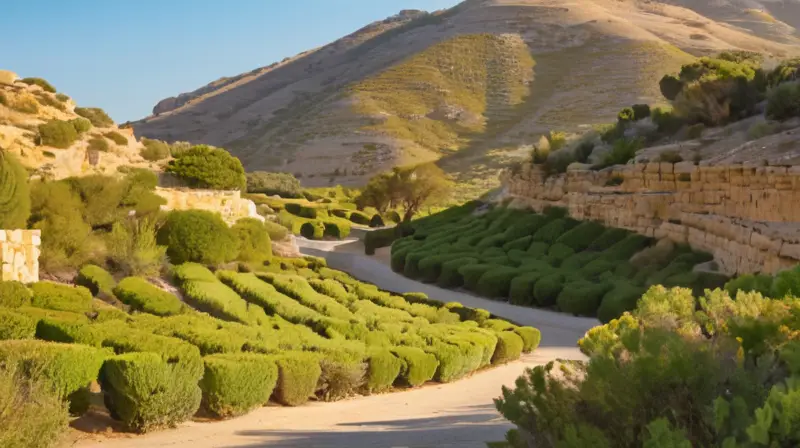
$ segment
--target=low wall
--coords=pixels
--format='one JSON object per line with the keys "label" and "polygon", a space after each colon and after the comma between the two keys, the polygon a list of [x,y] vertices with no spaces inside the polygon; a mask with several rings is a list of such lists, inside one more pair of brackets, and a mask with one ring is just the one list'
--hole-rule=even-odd
{"label": "low wall", "polygon": [[0,262],[2,269],[0,276],[0,281],[19,281],[25,283],[39,282],[39,260],[41,235],[40,230],[0,230]]}
{"label": "low wall", "polygon": [[654,238],[668,238],[714,254],[721,270],[729,274],[761,272],[774,273],[800,263],[800,167],[771,167],[742,165],[720,166],[696,166],[692,163],[682,162],[677,164],[663,163],[635,164],[614,167],[600,171],[591,171],[586,166],[572,165],[566,174],[547,177],[538,165],[526,165],[517,172],[506,172],[502,175],[506,193],[524,205],[540,211],[548,206],[566,207],[573,218],[581,220],[596,220],[610,226],[626,228]]}
{"label": "low wall", "polygon": [[211,211],[220,213],[226,222],[231,225],[241,218],[255,218],[262,221],[265,219],[257,213],[255,202],[246,199],[242,199],[240,191],[226,191],[181,189],[163,188],[158,187],[155,192],[168,202],[161,208],[165,210],[184,210],[195,209]]}

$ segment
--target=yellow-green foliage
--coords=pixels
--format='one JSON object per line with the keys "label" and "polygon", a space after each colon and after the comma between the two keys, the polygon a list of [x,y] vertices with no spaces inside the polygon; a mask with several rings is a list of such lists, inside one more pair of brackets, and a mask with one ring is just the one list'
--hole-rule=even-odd
{"label": "yellow-green foliage", "polygon": [[[493,102],[500,102],[504,106],[514,106],[522,103],[529,92],[525,80],[532,78],[533,60],[523,42],[489,34],[460,36],[436,45],[373,77],[352,86],[351,92],[358,100],[356,111],[362,115],[389,114],[383,122],[369,127],[432,149],[457,149],[458,145],[472,133],[484,131],[484,117]],[[458,123],[426,117],[432,110],[439,109],[444,104],[464,109],[466,113],[474,115],[476,119]],[[499,100],[495,95],[504,97]]]}
{"label": "yellow-green foliage", "polygon": [[7,229],[25,228],[30,215],[31,207],[30,192],[28,184],[28,176],[26,171],[14,156],[0,152],[0,228]]}

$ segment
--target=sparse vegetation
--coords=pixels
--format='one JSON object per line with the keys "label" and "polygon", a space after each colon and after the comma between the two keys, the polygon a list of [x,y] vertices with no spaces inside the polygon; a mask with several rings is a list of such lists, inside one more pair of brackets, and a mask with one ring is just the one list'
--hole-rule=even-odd
{"label": "sparse vegetation", "polygon": [[114,126],[113,120],[107,115],[103,109],[97,108],[90,108],[76,107],[74,112],[78,115],[87,119],[91,122],[93,126],[102,128]]}
{"label": "sparse vegetation", "polygon": [[46,92],[52,93],[56,93],[56,89],[47,81],[41,78],[30,77],[28,78],[24,78],[19,81],[29,85],[36,85],[42,88]]}
{"label": "sparse vegetation", "polygon": [[90,139],[88,143],[88,150],[93,151],[104,152],[108,152],[110,148],[107,140],[101,136],[97,136]]}
{"label": "sparse vegetation", "polygon": [[38,126],[40,143],[43,145],[63,149],[69,148],[78,138],[78,133],[72,123],[60,120],[51,120],[46,123]]}
{"label": "sparse vegetation", "polygon": [[81,117],[69,120],[69,122],[73,127],[77,133],[79,135],[89,131],[92,127],[91,122],[87,119]]}
{"label": "sparse vegetation", "polygon": [[144,159],[153,162],[163,160],[170,157],[170,147],[165,142],[158,140],[142,138],[141,142],[145,148],[141,148],[140,154]]}
{"label": "sparse vegetation", "polygon": [[126,146],[128,143],[128,139],[124,136],[118,132],[114,131],[109,131],[111,132],[104,133],[103,136],[108,139],[112,141],[117,145],[122,146]]}

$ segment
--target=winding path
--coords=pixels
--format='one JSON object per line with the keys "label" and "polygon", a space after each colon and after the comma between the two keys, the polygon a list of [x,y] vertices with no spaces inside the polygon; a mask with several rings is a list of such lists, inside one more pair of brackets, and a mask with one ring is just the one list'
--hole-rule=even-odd
{"label": "winding path", "polygon": [[312,403],[298,408],[266,407],[234,420],[208,423],[191,422],[174,429],[141,436],[124,436],[88,435],[74,431],[71,446],[124,448],[145,447],[230,448],[241,447],[322,448],[434,448],[484,448],[487,441],[502,440],[510,424],[495,411],[492,399],[500,395],[500,385],[513,385],[515,379],[527,368],[558,358],[581,358],[575,342],[590,328],[598,324],[595,319],[578,318],[546,311],[514,306],[424,284],[400,276],[378,259],[363,255],[363,247],[359,241],[353,239],[342,242],[317,242],[298,239],[303,254],[326,257],[330,267],[348,272],[355,277],[394,292],[423,292],[440,301],[457,301],[467,306],[479,307],[523,325],[535,326],[542,331],[542,343],[539,349],[514,363],[484,371],[454,383],[429,385],[419,389],[352,399],[334,403]]}

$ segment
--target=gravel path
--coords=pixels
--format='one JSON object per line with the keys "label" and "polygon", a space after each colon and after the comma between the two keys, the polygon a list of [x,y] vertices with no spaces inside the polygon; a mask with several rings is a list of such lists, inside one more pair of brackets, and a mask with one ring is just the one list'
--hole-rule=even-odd
{"label": "gravel path", "polygon": [[582,356],[575,347],[577,340],[598,321],[485,300],[462,292],[446,290],[412,281],[392,272],[385,263],[385,257],[366,257],[358,241],[332,242],[315,242],[298,239],[303,254],[325,257],[331,267],[349,272],[356,277],[395,292],[423,292],[440,301],[458,301],[467,306],[480,307],[521,324],[536,326],[543,331],[542,345],[535,353],[525,356],[517,362],[480,372],[468,378],[448,384],[433,384],[419,389],[352,399],[334,403],[311,403],[298,408],[266,407],[242,417],[228,421],[208,423],[191,422],[174,429],[141,436],[124,436],[88,435],[74,431],[70,446],[127,448],[140,447],[232,448],[237,447],[326,448],[434,448],[485,448],[485,442],[501,440],[511,425],[496,413],[492,400],[499,395],[501,385],[513,385],[515,379],[527,368],[559,358],[578,358]]}

